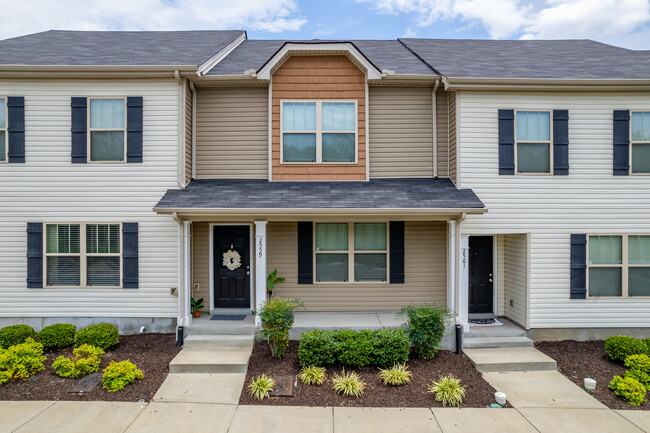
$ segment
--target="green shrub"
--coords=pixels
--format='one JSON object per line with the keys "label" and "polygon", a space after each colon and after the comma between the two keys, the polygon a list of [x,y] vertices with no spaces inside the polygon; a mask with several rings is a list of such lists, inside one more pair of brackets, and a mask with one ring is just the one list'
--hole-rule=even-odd
{"label": "green shrub", "polygon": [[650,338],[648,338],[643,340],[646,345],[648,349],[648,354],[650,354]]}
{"label": "green shrub", "polygon": [[332,380],[335,393],[350,397],[359,397],[363,394],[366,384],[355,372],[350,372],[346,373],[344,368],[341,375],[335,374]]}
{"label": "green shrub", "polygon": [[8,382],[12,379],[12,376],[10,372],[6,371],[0,371],[0,386],[3,385]]}
{"label": "green shrub", "polygon": [[103,388],[111,392],[115,392],[120,390],[137,379],[143,379],[144,376],[142,371],[138,369],[136,365],[127,360],[117,363],[113,360],[103,371],[102,384],[103,382]]}
{"label": "green shrub", "polygon": [[650,374],[644,371],[640,370],[636,370],[632,369],[625,372],[624,374],[624,378],[631,378],[636,380],[640,383],[647,388],[650,387]]}
{"label": "green shrub", "polygon": [[99,324],[91,325],[80,330],[74,338],[75,346],[78,347],[84,344],[88,344],[105,350],[118,344],[119,342],[119,335],[116,327],[107,323],[103,323]]}
{"label": "green shrub", "polygon": [[403,307],[397,315],[406,320],[405,325],[407,334],[416,354],[421,357],[427,359],[433,358],[437,352],[441,347],[441,342],[445,332],[445,323],[450,314],[446,307],[433,304],[411,304]]}
{"label": "green shrub", "polygon": [[629,368],[633,370],[639,370],[650,374],[650,356],[643,354],[638,355],[631,355],[625,358],[624,365]]}
{"label": "green shrub", "polygon": [[45,327],[37,334],[39,342],[43,345],[45,349],[58,348],[65,348],[73,345],[76,332],[76,326],[71,324],[59,323]]}
{"label": "green shrub", "polygon": [[29,338],[23,343],[10,346],[8,349],[0,350],[0,371],[4,372],[3,377],[6,382],[8,376],[14,379],[20,379],[25,380],[37,372],[45,369],[43,362],[47,358],[43,356],[43,348],[42,344],[35,342],[33,338]]}
{"label": "green shrub", "polygon": [[252,379],[250,385],[248,386],[249,390],[249,395],[253,398],[260,401],[270,396],[270,392],[275,385],[274,379],[270,377],[263,373],[262,375]]}
{"label": "green shrub", "polygon": [[606,339],[605,344],[605,349],[609,357],[615,361],[624,361],[629,355],[648,354],[648,347],[644,341],[631,337],[620,335],[618,336],[612,336]]}
{"label": "green shrub", "polygon": [[259,313],[262,324],[262,332],[268,340],[271,350],[272,356],[281,358],[288,347],[289,343],[289,332],[293,325],[295,317],[294,312],[304,308],[304,304],[299,299],[279,298],[275,298],[264,303]]}
{"label": "green shrub", "polygon": [[635,379],[630,377],[622,378],[619,376],[615,376],[608,386],[618,396],[622,397],[632,405],[639,406],[645,402],[645,396],[648,389]]}
{"label": "green shrub", "polygon": [[375,342],[372,330],[361,330],[357,331],[348,329],[340,329],[334,331],[333,336],[337,345],[338,361],[341,365],[357,367],[365,367],[373,364]]}
{"label": "green shrub", "polygon": [[412,377],[412,373],[408,369],[408,367],[404,364],[396,364],[392,367],[387,369],[380,369],[378,376],[382,381],[384,385],[391,386],[401,386],[406,384],[410,382]]}
{"label": "green shrub", "polygon": [[410,350],[410,345],[409,338],[405,332],[401,329],[384,328],[374,332],[373,365],[381,367],[386,367],[398,364],[403,364],[407,361]]}
{"label": "green shrub", "polygon": [[326,378],[326,372],[325,368],[321,367],[314,366],[310,366],[302,369],[298,376],[302,383],[306,385],[315,385],[319,386],[323,384]]}
{"label": "green shrub", "polygon": [[326,366],[333,365],[337,359],[337,345],[334,339],[332,331],[316,330],[303,332],[299,340],[298,357],[300,365],[304,367],[313,366]]}
{"label": "green shrub", "polygon": [[466,392],[465,387],[461,385],[461,380],[453,377],[454,376],[441,376],[438,382],[434,381],[428,386],[428,392],[434,394],[435,401],[442,403],[443,406],[460,406],[465,396]]}
{"label": "green shrub", "polygon": [[9,348],[11,346],[24,343],[28,338],[36,339],[36,333],[32,327],[27,325],[12,325],[0,329],[0,348],[5,349]]}
{"label": "green shrub", "polygon": [[53,367],[59,376],[73,378],[79,378],[99,370],[99,366],[101,361],[101,356],[105,353],[102,349],[86,344],[85,344],[73,350],[74,360],[60,356],[53,362]]}

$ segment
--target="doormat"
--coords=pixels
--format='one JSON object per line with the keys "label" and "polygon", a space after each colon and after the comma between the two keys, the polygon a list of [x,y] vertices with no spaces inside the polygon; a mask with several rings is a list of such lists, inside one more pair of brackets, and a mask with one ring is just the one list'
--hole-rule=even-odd
{"label": "doormat", "polygon": [[81,394],[88,393],[92,391],[101,383],[103,374],[100,373],[88,375],[83,378],[75,383],[68,393],[72,393]]}
{"label": "doormat", "polygon": [[496,319],[492,318],[488,318],[486,319],[469,319],[469,326],[500,326],[504,324]]}
{"label": "doormat", "polygon": [[297,377],[294,375],[272,375],[273,380],[275,381],[275,385],[271,391],[270,396],[283,397],[294,397],[294,388],[297,383]]}
{"label": "doormat", "polygon": [[247,315],[214,315],[212,316],[211,316],[210,320],[229,321],[240,321],[245,319]]}

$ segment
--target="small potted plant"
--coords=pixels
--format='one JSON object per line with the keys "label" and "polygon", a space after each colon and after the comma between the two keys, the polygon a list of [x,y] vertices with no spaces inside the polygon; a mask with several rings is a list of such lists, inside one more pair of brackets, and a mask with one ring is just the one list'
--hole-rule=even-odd
{"label": "small potted plant", "polygon": [[274,288],[276,283],[281,283],[285,281],[285,278],[277,276],[277,269],[274,269],[267,277],[267,293],[270,300],[271,295],[272,296]]}
{"label": "small potted plant", "polygon": [[201,298],[197,300],[195,298],[191,297],[191,306],[193,314],[195,318],[199,318],[201,314],[201,310],[204,306],[203,302],[205,298]]}

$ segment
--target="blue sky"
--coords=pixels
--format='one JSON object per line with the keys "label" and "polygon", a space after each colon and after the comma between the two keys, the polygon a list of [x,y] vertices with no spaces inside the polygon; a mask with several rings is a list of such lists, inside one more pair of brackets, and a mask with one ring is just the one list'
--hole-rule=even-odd
{"label": "blue sky", "polygon": [[650,0],[325,0],[140,0],[0,0],[4,16],[9,17],[0,28],[1,39],[52,29],[85,30],[141,30],[246,29],[250,39],[393,39],[401,37],[510,39],[530,39],[587,38],[628,48],[650,50]]}

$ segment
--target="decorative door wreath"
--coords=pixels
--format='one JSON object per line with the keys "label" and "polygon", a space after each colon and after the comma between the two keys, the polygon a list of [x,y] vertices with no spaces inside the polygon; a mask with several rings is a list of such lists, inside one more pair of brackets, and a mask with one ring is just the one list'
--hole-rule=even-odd
{"label": "decorative door wreath", "polygon": [[229,270],[233,271],[241,266],[241,257],[239,253],[235,250],[231,249],[224,253],[223,254],[223,266],[227,267]]}

